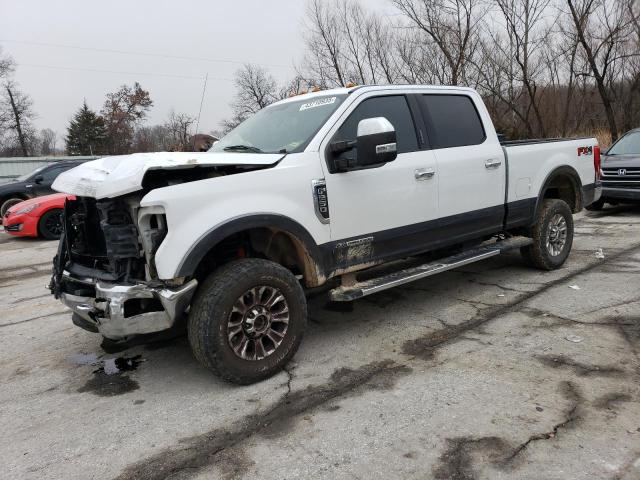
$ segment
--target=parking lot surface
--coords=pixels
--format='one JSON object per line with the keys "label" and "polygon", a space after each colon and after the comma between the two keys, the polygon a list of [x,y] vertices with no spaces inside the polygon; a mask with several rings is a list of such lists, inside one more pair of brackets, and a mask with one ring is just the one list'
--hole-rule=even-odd
{"label": "parking lot surface", "polygon": [[640,479],[640,208],[618,207],[576,216],[576,235],[573,251],[564,269],[546,273],[526,268],[517,253],[500,256],[343,305],[329,305],[322,296],[311,300],[309,329],[300,350],[287,370],[260,384],[240,387],[222,382],[194,361],[185,337],[107,353],[100,348],[101,338],[71,325],[70,313],[45,290],[56,242],[14,239],[0,232],[0,368],[1,477],[13,479],[212,479],[400,478],[405,479]]}

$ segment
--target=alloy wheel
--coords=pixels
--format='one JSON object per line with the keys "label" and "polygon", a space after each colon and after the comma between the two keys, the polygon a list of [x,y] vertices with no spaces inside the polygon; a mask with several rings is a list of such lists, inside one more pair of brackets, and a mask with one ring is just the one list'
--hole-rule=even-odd
{"label": "alloy wheel", "polygon": [[243,359],[252,361],[261,360],[274,353],[285,337],[289,322],[289,307],[285,297],[279,289],[269,286],[257,286],[243,293],[234,303],[227,322],[227,336],[229,344],[236,356]]}
{"label": "alloy wheel", "polygon": [[548,253],[552,256],[556,256],[560,255],[567,241],[567,222],[563,215],[556,213],[549,222],[547,229],[546,242],[546,246]]}

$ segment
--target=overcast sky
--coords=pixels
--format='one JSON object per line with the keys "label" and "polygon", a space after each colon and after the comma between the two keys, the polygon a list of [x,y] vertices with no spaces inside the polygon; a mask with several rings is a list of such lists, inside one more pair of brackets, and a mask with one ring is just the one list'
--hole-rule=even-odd
{"label": "overcast sky", "polygon": [[[150,93],[154,103],[147,123],[163,123],[171,109],[197,116],[205,73],[209,76],[200,124],[200,132],[219,129],[220,120],[230,115],[229,103],[234,92],[232,81],[234,71],[245,62],[262,64],[281,82],[294,75],[293,65],[301,61],[304,53],[303,31],[306,0],[226,0],[204,1],[121,0],[99,1],[77,0],[0,0],[0,47],[18,63],[15,78],[21,89],[32,97],[38,117],[37,128],[52,128],[64,137],[68,122],[85,97],[91,109],[100,110],[106,93],[115,90],[124,83],[140,82]],[[177,59],[170,56],[196,57],[215,61]],[[91,49],[127,51],[132,54],[98,51]],[[375,5],[384,5],[386,0],[375,0]],[[155,56],[133,54],[135,52],[147,53]]]}

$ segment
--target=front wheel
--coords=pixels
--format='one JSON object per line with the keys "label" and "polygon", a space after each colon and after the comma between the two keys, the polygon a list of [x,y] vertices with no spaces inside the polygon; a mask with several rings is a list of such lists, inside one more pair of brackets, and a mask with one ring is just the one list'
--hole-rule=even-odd
{"label": "front wheel", "polygon": [[39,235],[48,240],[58,240],[62,234],[63,226],[62,218],[63,214],[63,209],[53,209],[44,213],[41,217],[38,223],[38,231]]}
{"label": "front wheel", "polygon": [[566,260],[571,250],[574,230],[572,213],[568,204],[562,200],[556,199],[545,199],[542,203],[536,216],[536,221],[532,229],[533,244],[522,248],[521,252],[526,262],[534,267],[546,270],[553,270],[562,266]]}
{"label": "front wheel", "polygon": [[281,370],[293,356],[299,347],[307,322],[307,307],[304,292],[296,277],[287,269],[276,263],[261,259],[243,259],[231,262],[210,275],[198,289],[189,314],[188,335],[193,352],[198,361],[224,379],[238,384],[250,384],[269,377]]}

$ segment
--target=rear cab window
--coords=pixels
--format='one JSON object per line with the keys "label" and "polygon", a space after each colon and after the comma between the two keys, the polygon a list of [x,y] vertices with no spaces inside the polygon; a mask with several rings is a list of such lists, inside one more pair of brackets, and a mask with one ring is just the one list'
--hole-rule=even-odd
{"label": "rear cab window", "polygon": [[461,94],[425,94],[418,97],[420,109],[428,129],[428,135],[431,146],[435,149],[477,145],[485,141],[486,135],[482,121],[473,101],[469,96]]}

